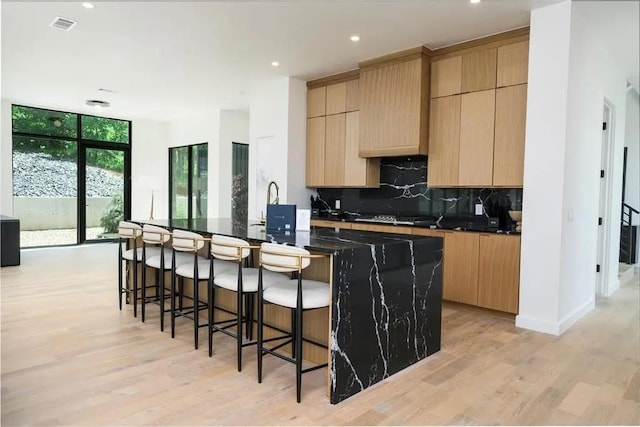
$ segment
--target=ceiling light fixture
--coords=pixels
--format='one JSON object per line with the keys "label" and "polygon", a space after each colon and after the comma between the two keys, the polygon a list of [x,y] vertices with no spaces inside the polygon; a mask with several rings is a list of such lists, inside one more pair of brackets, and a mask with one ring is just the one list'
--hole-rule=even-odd
{"label": "ceiling light fixture", "polygon": [[98,100],[88,100],[84,103],[88,106],[93,107],[95,108],[93,109],[100,110],[104,107],[105,108],[110,106],[110,103],[106,101]]}
{"label": "ceiling light fixture", "polygon": [[87,2],[83,2],[82,4],[85,8],[89,9],[93,9],[95,6],[91,3]]}
{"label": "ceiling light fixture", "polygon": [[279,66],[279,62],[278,61],[275,61],[271,62],[271,65],[275,67],[278,67]]}
{"label": "ceiling light fixture", "polygon": [[480,0],[470,0],[470,3],[475,4],[479,3],[482,1]]}
{"label": "ceiling light fixture", "polygon": [[358,42],[360,39],[361,38],[357,35],[352,35],[350,38],[351,41],[354,42]]}

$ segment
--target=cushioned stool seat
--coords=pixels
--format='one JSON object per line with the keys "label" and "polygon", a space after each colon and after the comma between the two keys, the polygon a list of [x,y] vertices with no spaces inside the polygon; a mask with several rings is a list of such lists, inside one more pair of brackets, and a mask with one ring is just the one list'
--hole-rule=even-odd
{"label": "cushioned stool seat", "polygon": [[[154,256],[160,256],[160,249],[158,248],[151,247],[146,249],[146,257],[148,258]],[[132,261],[134,258],[134,249],[129,249],[123,253],[123,258]],[[136,260],[139,262],[141,262],[143,258],[143,248],[138,248],[135,250]]]}
{"label": "cushioned stool seat", "polygon": [[[294,279],[286,282],[279,282],[264,286],[263,297],[265,301],[282,306],[290,308],[296,308],[297,304],[297,290],[298,280]],[[330,302],[330,293],[327,283],[318,281],[306,279],[302,281],[302,292],[303,310],[323,307],[327,307]]]}
{"label": "cushioned stool seat", "polygon": [[[159,255],[151,256],[151,258],[147,252],[146,265],[153,268],[160,269],[161,267],[161,256]],[[164,270],[172,270],[172,254],[170,249],[164,249]],[[186,254],[176,254],[176,268],[184,264],[192,263],[192,260],[190,256]]]}
{"label": "cushioned stool seat", "polygon": [[[231,270],[237,270],[237,265],[231,262],[219,260],[214,260],[214,275],[216,277]],[[209,280],[210,261],[208,258],[198,257],[198,274],[199,280]],[[193,259],[190,259],[189,262],[177,266],[176,270],[176,274],[183,277],[193,279],[194,272]]]}
{"label": "cushioned stool seat", "polygon": [[[257,292],[258,288],[258,283],[259,269],[255,268],[244,268],[242,272],[243,288],[243,292]],[[238,280],[237,267],[235,267],[236,271],[234,272],[226,272],[215,276],[215,285],[232,291],[237,292],[238,286]],[[288,281],[289,277],[285,274],[268,271],[263,271],[263,286],[266,288],[277,282]]]}

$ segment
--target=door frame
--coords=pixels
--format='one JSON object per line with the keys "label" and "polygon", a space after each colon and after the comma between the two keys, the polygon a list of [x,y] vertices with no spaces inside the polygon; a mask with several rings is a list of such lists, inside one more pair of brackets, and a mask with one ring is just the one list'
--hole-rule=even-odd
{"label": "door frame", "polygon": [[599,206],[599,216],[602,217],[602,224],[598,228],[597,262],[600,266],[600,272],[596,272],[596,283],[595,294],[601,296],[608,296],[611,285],[609,282],[609,273],[611,269],[610,261],[611,257],[611,230],[613,218],[612,217],[612,191],[614,171],[614,145],[615,105],[605,97],[603,103],[603,115],[602,122],[606,124],[606,129],[603,125],[601,141],[601,170],[605,171],[600,183]]}

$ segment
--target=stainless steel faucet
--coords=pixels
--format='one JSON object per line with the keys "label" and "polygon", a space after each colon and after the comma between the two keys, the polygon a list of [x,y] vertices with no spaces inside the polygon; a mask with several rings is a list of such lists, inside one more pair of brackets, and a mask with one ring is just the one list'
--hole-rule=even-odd
{"label": "stainless steel faucet", "polygon": [[271,181],[268,185],[267,192],[267,196],[266,201],[267,199],[267,205],[272,204],[271,197],[271,190],[272,186],[275,186],[276,194],[274,201],[273,199],[273,204],[279,204],[279,187],[275,181]]}

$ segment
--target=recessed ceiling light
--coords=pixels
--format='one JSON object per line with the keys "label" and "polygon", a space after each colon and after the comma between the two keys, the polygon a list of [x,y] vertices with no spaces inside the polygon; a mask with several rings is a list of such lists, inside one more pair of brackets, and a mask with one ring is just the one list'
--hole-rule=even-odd
{"label": "recessed ceiling light", "polygon": [[361,38],[357,35],[352,35],[350,38],[351,41],[354,42],[358,42],[360,39]]}
{"label": "recessed ceiling light", "polygon": [[480,0],[470,0],[470,3],[475,4],[479,3],[482,1]]}
{"label": "recessed ceiling light", "polygon": [[83,2],[82,4],[85,8],[89,9],[93,9],[94,7],[95,6],[91,3],[87,2]]}
{"label": "recessed ceiling light", "polygon": [[271,64],[272,66],[277,67],[279,66],[279,62],[277,61],[273,61]]}

